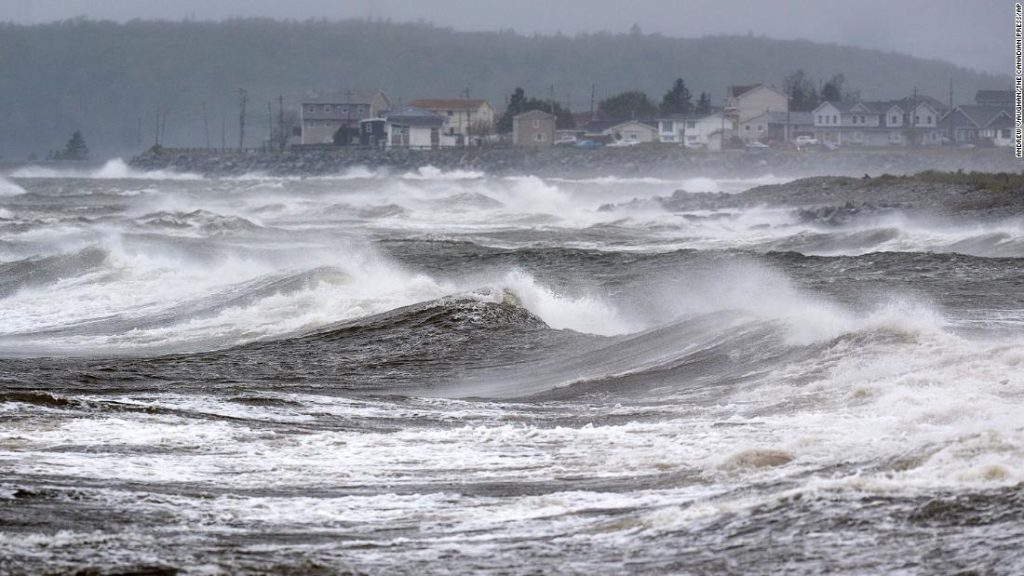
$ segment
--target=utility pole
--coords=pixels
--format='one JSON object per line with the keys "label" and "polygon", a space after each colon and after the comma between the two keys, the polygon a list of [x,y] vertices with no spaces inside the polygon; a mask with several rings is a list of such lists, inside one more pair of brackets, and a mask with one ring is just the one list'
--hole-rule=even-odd
{"label": "utility pole", "polygon": [[202,105],[203,118],[205,137],[205,144],[207,150],[211,147],[210,140],[210,136],[208,118],[206,102],[203,100]]}
{"label": "utility pole", "polygon": [[460,114],[460,130],[463,135],[463,146],[469,146],[470,124],[470,106],[469,102],[470,98],[470,90],[468,87],[464,89],[463,93],[465,100],[464,112],[466,117],[465,122],[465,127],[461,126],[462,121],[462,117]]}
{"label": "utility pole", "polygon": [[552,116],[555,115],[555,86],[552,84],[549,88],[550,106]]}
{"label": "utility pole", "polygon": [[221,146],[221,150],[222,152],[226,151],[226,121],[222,116],[222,123]]}
{"label": "utility pole", "polygon": [[239,123],[240,127],[239,138],[239,150],[244,150],[245,127],[246,119],[247,94],[244,88],[239,88],[240,96],[240,119]]}
{"label": "utility pole", "polygon": [[273,147],[273,122],[272,105],[272,101],[267,101],[268,123],[267,130],[268,128],[267,149],[268,153]]}
{"label": "utility pole", "polygon": [[278,99],[279,107],[279,118],[278,122],[279,142],[279,147],[283,150],[287,142],[288,137],[285,133],[284,123],[283,102],[283,95],[279,95]]}
{"label": "utility pole", "polygon": [[164,109],[161,123],[161,127],[160,131],[161,135],[165,140],[166,137],[166,131],[167,113],[168,115],[167,109]]}
{"label": "utility pole", "polygon": [[596,120],[596,110],[595,106],[596,98],[596,84],[592,84],[590,100],[590,113],[592,121]]}
{"label": "utility pole", "polygon": [[955,143],[955,134],[954,127],[955,117],[953,113],[954,108],[953,103],[953,82],[950,76],[949,83],[949,111],[948,115],[949,121],[949,142],[951,146]]}
{"label": "utility pole", "polygon": [[156,122],[155,124],[154,139],[154,147],[158,147],[160,144],[160,111],[159,106],[156,110],[156,114],[155,118]]}

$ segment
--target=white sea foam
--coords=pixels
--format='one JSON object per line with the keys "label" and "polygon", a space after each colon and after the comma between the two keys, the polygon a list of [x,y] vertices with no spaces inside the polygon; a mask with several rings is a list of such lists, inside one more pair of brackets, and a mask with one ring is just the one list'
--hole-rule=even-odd
{"label": "white sea foam", "polygon": [[485,178],[485,173],[476,171],[458,170],[444,171],[436,167],[427,165],[419,168],[415,171],[406,173],[399,177],[405,180],[456,181],[461,180],[475,180]]}
{"label": "white sea foam", "polygon": [[202,175],[162,170],[148,171],[142,171],[131,168],[120,157],[107,161],[102,167],[91,169],[39,166],[28,166],[16,169],[10,175],[16,178],[32,179],[37,178],[76,178],[122,180],[202,180]]}
{"label": "white sea foam", "polygon": [[16,184],[0,176],[0,197],[6,197],[20,195],[25,193],[24,189]]}

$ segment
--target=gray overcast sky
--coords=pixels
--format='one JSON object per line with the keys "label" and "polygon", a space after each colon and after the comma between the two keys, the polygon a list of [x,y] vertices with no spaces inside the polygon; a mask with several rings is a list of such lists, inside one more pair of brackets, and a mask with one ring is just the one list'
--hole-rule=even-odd
{"label": "gray overcast sky", "polygon": [[234,16],[259,16],[300,19],[313,17],[335,19],[374,17],[403,21],[423,20],[462,30],[495,30],[509,27],[521,33],[573,33],[598,30],[625,31],[635,22],[645,31],[685,37],[721,34],[754,34],[786,39],[799,38],[874,48],[939,59],[984,71],[1009,74],[1012,65],[1013,1],[1004,0],[564,0],[0,0],[0,20],[39,23],[83,15],[98,19],[156,18],[178,20],[187,16],[202,19],[218,19]]}

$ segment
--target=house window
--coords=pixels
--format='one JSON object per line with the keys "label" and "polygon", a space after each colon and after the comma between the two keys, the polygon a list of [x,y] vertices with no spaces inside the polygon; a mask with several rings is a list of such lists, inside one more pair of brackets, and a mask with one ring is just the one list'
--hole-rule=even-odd
{"label": "house window", "polygon": [[538,119],[534,119],[532,122],[532,124],[533,128],[538,129],[540,126],[540,120]]}
{"label": "house window", "polygon": [[749,124],[744,126],[746,131],[750,131],[751,128]]}
{"label": "house window", "polygon": [[536,133],[535,136],[535,141],[539,142],[543,142],[545,139],[545,135],[542,133]]}
{"label": "house window", "polygon": [[819,115],[818,114],[817,119],[818,124],[822,124],[823,123],[822,116],[823,115]]}
{"label": "house window", "polygon": [[832,119],[832,123],[835,124],[839,123],[838,122],[838,116],[834,115],[833,115]]}
{"label": "house window", "polygon": [[895,115],[894,114],[891,118],[891,124],[896,125],[897,123],[897,116]]}
{"label": "house window", "polygon": [[454,112],[452,111],[448,111],[447,114],[449,117],[453,117],[454,116]]}
{"label": "house window", "polygon": [[695,121],[687,121],[686,126],[688,128],[694,129],[696,126],[696,125]]}
{"label": "house window", "polygon": [[331,106],[329,105],[324,105],[323,107],[323,111],[326,112],[330,112],[331,110]]}
{"label": "house window", "polygon": [[933,123],[932,122],[932,115],[931,117],[930,115],[926,117],[926,122],[929,124]]}
{"label": "house window", "polygon": [[919,124],[920,123],[919,116],[915,114],[914,117],[914,122],[915,124]]}
{"label": "house window", "polygon": [[758,126],[758,130],[759,132],[763,132],[765,128],[763,124],[759,124]]}
{"label": "house window", "polygon": [[665,132],[672,132],[674,129],[674,125],[672,121],[666,121],[664,122],[663,123],[663,127],[662,131]]}

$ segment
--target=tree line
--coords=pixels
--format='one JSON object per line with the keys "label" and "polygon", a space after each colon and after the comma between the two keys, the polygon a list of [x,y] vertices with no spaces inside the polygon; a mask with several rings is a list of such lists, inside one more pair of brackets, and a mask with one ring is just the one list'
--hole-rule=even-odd
{"label": "tree line", "polygon": [[[662,98],[660,104],[656,104],[645,92],[638,90],[625,91],[602,100],[598,104],[596,110],[596,119],[616,121],[639,120],[649,120],[658,117],[677,115],[703,115],[710,114],[712,110],[710,94],[701,91],[695,103],[690,91],[682,78],[677,78]],[[515,115],[534,110],[542,110],[555,115],[557,129],[572,129],[577,127],[572,112],[557,101],[527,97],[523,87],[517,87],[509,97],[507,106],[496,125],[497,132],[508,133],[512,131],[512,120]]]}

